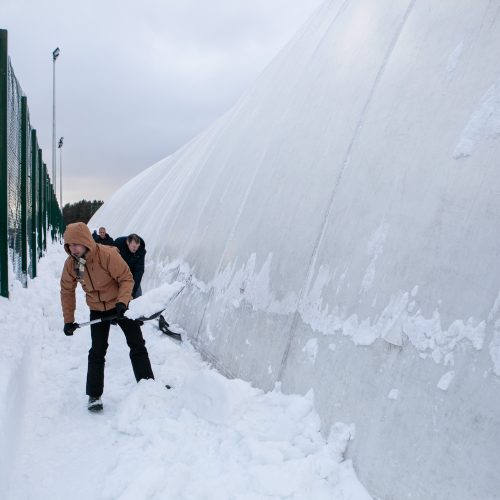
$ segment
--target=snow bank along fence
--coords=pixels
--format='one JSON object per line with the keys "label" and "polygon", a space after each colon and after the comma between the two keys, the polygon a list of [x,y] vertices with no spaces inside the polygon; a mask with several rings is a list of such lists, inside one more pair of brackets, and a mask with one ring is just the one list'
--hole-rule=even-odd
{"label": "snow bank along fence", "polygon": [[[9,275],[14,277],[27,287],[27,276],[36,277],[36,261],[42,256],[47,244],[47,235],[54,239],[63,233],[64,225],[62,215],[38,143],[36,130],[31,127],[27,100],[15,75],[8,54],[8,38],[6,30],[0,30],[0,295],[8,298],[9,284]],[[8,272],[11,265],[13,274]]]}

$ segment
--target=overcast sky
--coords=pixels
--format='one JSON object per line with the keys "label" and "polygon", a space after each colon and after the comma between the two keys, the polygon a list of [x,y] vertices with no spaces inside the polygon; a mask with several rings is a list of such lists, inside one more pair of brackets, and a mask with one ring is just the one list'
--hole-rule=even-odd
{"label": "overcast sky", "polygon": [[36,128],[46,164],[51,173],[52,125],[52,52],[57,46],[62,51],[56,65],[57,137],[64,136],[63,161],[63,202],[73,202],[83,198],[105,200],[119,187],[142,170],[172,153],[224,113],[252,83],[271,60],[322,2],[317,0],[87,0],[78,3],[65,0],[0,0],[0,28],[8,30],[10,56],[15,73],[27,97],[32,127]]}

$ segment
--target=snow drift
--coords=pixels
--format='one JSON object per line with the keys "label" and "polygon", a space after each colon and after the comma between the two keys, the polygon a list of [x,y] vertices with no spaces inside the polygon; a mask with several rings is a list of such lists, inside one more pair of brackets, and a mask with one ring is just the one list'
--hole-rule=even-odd
{"label": "snow drift", "polygon": [[[142,380],[137,384],[130,364],[128,347],[119,326],[111,326],[105,369],[104,411],[98,414],[87,412],[85,390],[87,351],[90,346],[90,328],[83,327],[70,337],[63,335],[59,292],[60,274],[67,256],[61,245],[49,244],[46,255],[38,262],[36,279],[28,279],[28,289],[15,280],[11,285],[8,299],[0,297],[0,336],[2,343],[0,354],[0,499],[5,500],[35,499],[52,500],[144,500],[148,499],[191,500],[304,500],[368,500],[372,498],[358,480],[351,460],[344,460],[344,451],[355,431],[354,426],[337,422],[326,440],[320,433],[320,419],[313,406],[312,395],[284,395],[279,389],[265,393],[244,381],[225,378],[202,361],[189,342],[179,344],[160,333],[154,322],[146,322],[142,327],[156,380]],[[177,282],[133,301],[131,308],[138,313],[154,306],[154,297],[175,295]],[[82,288],[78,286],[76,320],[87,321],[89,313]]]}
{"label": "snow drift", "polygon": [[325,435],[336,420],[356,422],[357,433],[347,452],[354,457],[361,481],[375,494],[385,499],[494,499],[500,489],[500,477],[495,469],[500,432],[500,238],[500,174],[497,167],[500,152],[500,26],[498,5],[485,0],[379,0],[327,1],[229,112],[176,153],[149,168],[119,190],[91,221],[92,228],[104,224],[115,237],[135,230],[148,242],[146,285],[151,287],[180,278],[187,285],[168,308],[170,317],[184,328],[200,351],[226,374],[243,378],[266,390],[279,382],[285,392],[305,393],[312,388]]}

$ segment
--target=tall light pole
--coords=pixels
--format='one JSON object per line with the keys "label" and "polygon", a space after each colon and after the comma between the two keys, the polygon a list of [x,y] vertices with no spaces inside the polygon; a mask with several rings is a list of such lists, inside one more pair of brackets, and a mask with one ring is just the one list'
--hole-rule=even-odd
{"label": "tall light pole", "polygon": [[58,145],[59,150],[60,154],[60,201],[60,205],[61,215],[63,211],[63,199],[62,192],[63,194],[62,185],[62,157],[63,137],[60,137]]}
{"label": "tall light pole", "polygon": [[53,58],[53,114],[52,147],[52,179],[54,190],[55,196],[57,192],[56,185],[56,79],[55,66],[56,60],[60,54],[60,50],[58,47],[52,52]]}

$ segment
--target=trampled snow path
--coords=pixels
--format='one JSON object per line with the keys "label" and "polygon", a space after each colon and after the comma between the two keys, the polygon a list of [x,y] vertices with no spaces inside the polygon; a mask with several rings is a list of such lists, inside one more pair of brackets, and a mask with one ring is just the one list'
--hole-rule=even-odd
{"label": "trampled snow path", "polygon": [[[223,500],[292,499],[367,500],[371,498],[357,479],[350,461],[342,461],[342,454],[354,428],[341,424],[334,426],[328,443],[319,435],[319,417],[312,408],[311,397],[285,396],[278,391],[265,393],[240,380],[227,380],[206,365],[187,341],[179,347],[147,323],[143,329],[156,379],[135,384],[123,333],[116,327],[112,327],[107,359],[103,414],[90,414],[86,408],[85,383],[89,328],[78,330],[72,338],[63,334],[59,298],[59,276],[65,256],[60,246],[54,246],[40,263],[38,276],[26,291],[15,285],[10,300],[0,299],[2,350],[0,354],[0,497],[17,500],[34,499],[131,499],[204,499]],[[77,321],[86,321],[88,314],[81,291],[78,297]],[[164,383],[174,385],[172,391],[165,388]]]}

